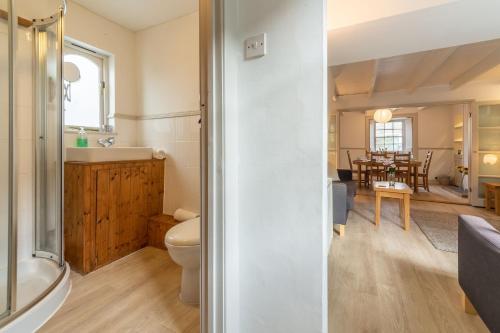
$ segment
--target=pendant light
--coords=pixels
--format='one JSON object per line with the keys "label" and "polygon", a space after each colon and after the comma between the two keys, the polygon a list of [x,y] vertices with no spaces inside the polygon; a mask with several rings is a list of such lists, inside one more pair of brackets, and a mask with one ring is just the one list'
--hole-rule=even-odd
{"label": "pendant light", "polygon": [[374,114],[374,120],[378,123],[385,123],[389,122],[392,118],[392,111],[389,109],[378,109]]}

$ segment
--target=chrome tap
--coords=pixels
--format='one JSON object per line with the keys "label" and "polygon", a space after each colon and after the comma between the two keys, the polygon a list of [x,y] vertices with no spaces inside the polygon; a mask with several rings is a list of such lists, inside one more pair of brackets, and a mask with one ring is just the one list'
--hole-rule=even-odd
{"label": "chrome tap", "polygon": [[109,137],[107,138],[101,138],[97,140],[98,144],[102,145],[101,146],[106,148],[112,146],[115,142],[115,138],[113,137]]}

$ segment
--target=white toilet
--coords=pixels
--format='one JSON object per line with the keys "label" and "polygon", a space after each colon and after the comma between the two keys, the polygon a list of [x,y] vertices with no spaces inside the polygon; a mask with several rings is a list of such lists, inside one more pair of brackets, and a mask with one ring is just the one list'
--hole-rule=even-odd
{"label": "white toilet", "polygon": [[200,265],[200,218],[198,217],[178,224],[170,229],[165,236],[165,244],[173,261],[182,267],[182,277],[180,297],[181,301],[188,304],[199,304]]}

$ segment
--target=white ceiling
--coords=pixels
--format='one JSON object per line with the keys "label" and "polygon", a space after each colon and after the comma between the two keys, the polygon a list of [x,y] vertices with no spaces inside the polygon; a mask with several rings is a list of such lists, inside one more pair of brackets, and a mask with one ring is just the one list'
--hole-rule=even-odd
{"label": "white ceiling", "polygon": [[402,14],[410,12],[454,2],[459,0],[347,0],[328,0],[328,30],[340,28],[371,21],[383,18]]}
{"label": "white ceiling", "polygon": [[70,0],[81,5],[91,11],[132,31],[137,31],[142,30],[197,11],[198,7],[198,0]]}
{"label": "white ceiling", "polygon": [[375,60],[366,61],[330,67],[331,77],[334,81],[337,97],[352,95],[366,94],[370,95],[383,92],[406,90],[410,94],[422,87],[448,85],[453,89],[468,83],[477,81],[500,82],[500,40],[489,41],[442,49],[416,53]]}

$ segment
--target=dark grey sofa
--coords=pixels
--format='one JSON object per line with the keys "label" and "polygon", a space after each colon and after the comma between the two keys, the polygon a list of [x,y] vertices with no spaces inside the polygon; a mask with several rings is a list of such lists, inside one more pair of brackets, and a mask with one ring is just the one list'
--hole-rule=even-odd
{"label": "dark grey sofa", "polygon": [[332,192],[333,224],[340,225],[339,235],[344,236],[344,226],[346,225],[349,211],[354,208],[354,198],[356,194],[357,186],[356,182],[352,178],[352,174],[351,170],[342,170],[338,169],[338,174],[340,181],[332,181]]}
{"label": "dark grey sofa", "polygon": [[469,302],[477,312],[491,332],[500,332],[500,232],[498,231],[482,218],[473,216],[462,215],[459,217],[458,240],[458,271],[459,283],[465,294],[464,300],[466,308]]}

